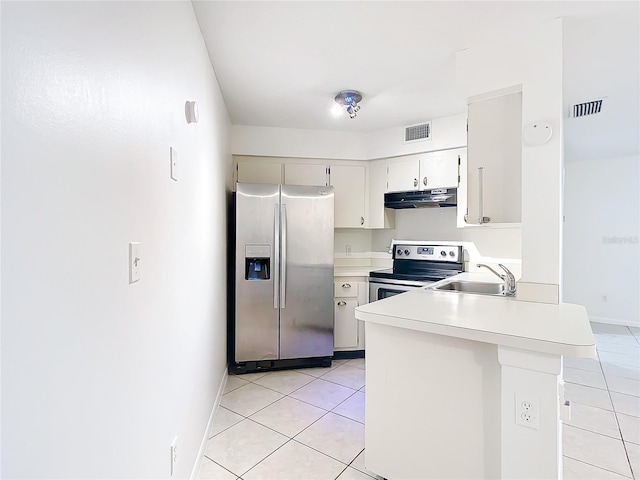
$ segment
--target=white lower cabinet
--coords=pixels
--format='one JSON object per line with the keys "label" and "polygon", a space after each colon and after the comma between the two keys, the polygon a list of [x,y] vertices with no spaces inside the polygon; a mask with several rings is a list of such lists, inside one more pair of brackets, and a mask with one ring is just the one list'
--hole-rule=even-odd
{"label": "white lower cabinet", "polygon": [[364,323],[355,318],[355,308],[360,305],[366,304],[368,295],[368,286],[366,282],[352,279],[344,280],[336,278],[334,292],[334,350],[339,351],[360,350],[364,349]]}
{"label": "white lower cabinet", "polygon": [[355,318],[355,309],[358,305],[357,299],[337,298],[335,301],[335,314],[334,337],[334,348],[357,348],[358,344],[358,322]]}

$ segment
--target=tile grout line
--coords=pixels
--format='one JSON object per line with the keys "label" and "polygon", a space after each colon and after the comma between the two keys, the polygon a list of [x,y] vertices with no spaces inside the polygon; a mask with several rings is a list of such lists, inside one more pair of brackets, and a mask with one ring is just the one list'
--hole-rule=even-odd
{"label": "tile grout line", "polygon": [[[256,383],[253,381],[249,380],[248,382],[253,383],[261,387],[266,388],[270,390],[280,394],[303,402],[316,407],[321,408],[323,408],[305,401],[290,396],[292,394],[305,387],[312,383],[313,383],[314,380],[319,380],[321,379],[326,382],[331,383],[338,386],[352,390],[353,390],[353,393],[349,395],[350,396],[346,398],[349,398],[355,393],[359,391],[366,386],[366,382],[360,389],[355,389],[351,387],[334,382],[330,380],[323,379],[322,377],[314,377],[310,375],[307,375],[315,379],[297,388],[288,394],[285,394],[279,391],[269,387]],[[260,377],[258,380],[264,377]]]}
{"label": "tile grout line", "polygon": [[360,470],[355,467],[352,467],[352,465],[355,461],[355,459],[365,451],[365,448],[363,448],[363,450],[358,453],[354,459],[350,462],[348,466],[356,470],[357,471],[362,473],[370,477],[375,479],[375,477],[372,477],[367,473]]}
{"label": "tile grout line", "polygon": [[[590,430],[587,428],[577,426],[575,425],[567,424],[563,426],[566,426],[571,427],[582,431],[606,437],[610,439],[611,439],[623,442],[622,435],[621,436],[621,438],[617,438],[610,435],[592,430]],[[615,412],[611,411],[614,415],[615,417]],[[597,407],[592,407],[595,408],[599,408]],[[620,433],[621,435],[620,429],[619,431]],[[604,467],[599,467],[602,468]]]}
{"label": "tile grout line", "polygon": [[232,475],[236,475],[237,477],[241,477],[230,470],[214,460],[209,457],[205,454],[204,457],[211,461],[215,464],[222,468],[226,471],[232,474]]}
{"label": "tile grout line", "polygon": [[[572,457],[568,455],[564,455],[562,456],[578,462],[603,470],[608,472],[613,473],[622,477],[634,480],[634,477],[628,477],[628,476],[601,466],[590,463],[583,460]],[[632,474],[633,476],[633,471]]]}
{"label": "tile grout line", "polygon": [[[326,410],[298,399],[284,395],[284,396],[248,416],[245,416],[226,407],[223,407],[243,417],[243,419],[235,424],[228,427],[224,430],[211,437],[209,440],[238,424],[244,420],[249,420],[259,425],[287,438],[287,441],[241,475],[238,477],[241,477],[250,471],[291,441],[295,441],[300,444],[334,460],[344,465],[344,462],[330,455],[300,441],[295,438],[315,424],[330,413],[355,422],[364,425],[364,424],[348,417],[346,417],[330,410]],[[276,403],[286,397],[288,397],[302,402],[320,409],[324,411],[323,415],[314,421],[292,437],[276,430],[255,420],[250,417]],[[360,451],[349,464],[345,464],[345,469],[342,470],[340,474],[341,475],[362,451]],[[345,401],[356,393],[358,391],[354,391]],[[343,402],[341,402],[333,408],[335,408]],[[209,460],[215,461],[208,457]],[[233,471],[232,474],[236,475]],[[261,386],[263,385],[255,384]]]}
{"label": "tile grout line", "polygon": [[[231,408],[223,406],[222,407],[230,411],[243,417],[243,419],[249,419],[256,423],[272,430],[278,434],[285,435],[251,418],[254,415],[266,409],[286,397],[306,404],[325,411],[325,412],[322,416],[307,427],[305,429],[310,426],[328,413],[334,413],[334,414],[361,424],[365,424],[364,423],[333,411],[333,410],[360,391],[351,389],[353,388],[331,382],[327,382],[353,390],[353,393],[350,393],[348,397],[343,400],[329,410],[319,406],[291,396],[291,394],[303,388],[314,381],[313,380],[291,392],[290,394],[285,394],[281,392],[249,380],[248,382],[267,389],[282,395],[282,397],[266,405],[250,415],[246,416],[241,413],[231,409]],[[241,422],[242,420],[218,432],[215,436],[209,437],[209,440],[220,434]],[[244,385],[240,387],[227,393],[229,393],[243,387]]]}
{"label": "tile grout line", "polygon": [[320,454],[336,461],[341,464],[345,467],[340,473],[338,477],[348,468],[349,464],[346,464],[340,460],[333,457],[315,448],[301,442],[295,439],[295,437],[287,437],[288,439],[285,443],[272,452],[259,462],[241,475],[245,475],[255,468],[286,445],[291,442],[295,442]]}
{"label": "tile grout line", "polygon": [[[263,462],[281,448],[287,444],[291,441],[295,441],[300,444],[315,451],[344,465],[344,462],[330,455],[304,443],[303,443],[295,438],[308,429],[330,413],[355,422],[364,425],[363,423],[332,411],[361,390],[354,390],[353,388],[349,387],[326,380],[328,383],[332,383],[353,390],[351,394],[341,402],[334,406],[332,410],[327,410],[323,408],[316,405],[311,404],[302,400],[291,397],[291,394],[301,389],[315,380],[322,378],[320,377],[315,377],[311,375],[305,374],[305,375],[315,378],[306,384],[301,386],[288,394],[283,394],[283,393],[255,382],[254,380],[247,380],[249,382],[262,387],[278,393],[284,396],[251,414],[251,416],[245,416],[237,412],[239,415],[243,416],[243,420],[249,420],[270,430],[281,435],[285,436],[288,440],[282,445],[272,452],[259,462],[241,475],[239,476],[241,477]],[[310,405],[325,411],[325,413],[302,430],[292,437],[291,437],[280,432],[251,418],[250,417],[276,403],[286,397],[300,401],[308,405]],[[345,465],[345,467],[336,478],[337,479],[349,466],[357,457],[364,449],[353,458],[350,463]],[[255,380],[259,380],[269,374],[268,373],[256,379]],[[225,431],[233,426],[237,425],[237,423],[225,429]],[[231,409],[224,407],[231,411]],[[366,384],[365,385],[359,388],[363,388]],[[219,432],[217,435],[223,432]],[[232,471],[231,473],[235,475]],[[335,370],[331,369],[330,371]]]}
{"label": "tile grout line", "polygon": [[[636,474],[633,469],[627,448],[618,418],[618,413],[614,404],[608,384],[600,356],[600,352],[597,348],[597,341],[596,343],[596,352],[606,387],[607,394],[611,403],[613,410],[616,423],[620,436],[622,444],[627,461],[627,463],[633,479],[636,479]],[[633,336],[633,333],[627,328],[627,329]]]}

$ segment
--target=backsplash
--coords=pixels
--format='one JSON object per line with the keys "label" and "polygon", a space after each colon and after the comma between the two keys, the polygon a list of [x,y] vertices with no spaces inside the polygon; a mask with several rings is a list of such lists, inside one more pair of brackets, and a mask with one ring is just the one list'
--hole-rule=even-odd
{"label": "backsplash", "polygon": [[521,231],[520,227],[508,228],[474,227],[462,228],[456,228],[456,208],[425,208],[421,209],[396,210],[396,230],[372,230],[371,251],[386,251],[392,239],[438,241],[460,241],[473,242],[481,254],[486,257],[521,259],[522,254],[521,241]]}
{"label": "backsplash", "polygon": [[368,252],[372,251],[372,231],[363,229],[350,229],[340,228],[334,230],[334,253],[339,254],[347,254],[347,246],[350,246],[350,252]]}

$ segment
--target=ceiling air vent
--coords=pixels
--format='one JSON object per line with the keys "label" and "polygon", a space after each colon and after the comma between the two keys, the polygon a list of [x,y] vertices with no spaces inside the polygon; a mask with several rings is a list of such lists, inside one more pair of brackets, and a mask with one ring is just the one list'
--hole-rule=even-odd
{"label": "ceiling air vent", "polygon": [[572,117],[579,117],[596,114],[600,113],[602,105],[603,99],[577,104],[573,105],[572,110]]}
{"label": "ceiling air vent", "polygon": [[406,143],[431,139],[431,122],[427,122],[421,124],[413,125],[405,127],[405,137],[404,141]]}

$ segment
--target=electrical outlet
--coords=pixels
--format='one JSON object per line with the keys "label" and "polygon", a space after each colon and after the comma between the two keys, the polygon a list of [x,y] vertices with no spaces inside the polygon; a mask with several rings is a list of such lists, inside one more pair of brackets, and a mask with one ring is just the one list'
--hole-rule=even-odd
{"label": "electrical outlet", "polygon": [[174,474],[176,467],[178,456],[177,443],[178,437],[176,436],[173,441],[170,447],[171,461],[171,477]]}
{"label": "electrical outlet", "polygon": [[515,394],[515,423],[526,427],[538,430],[539,428],[539,403],[538,399],[531,399],[533,398]]}

